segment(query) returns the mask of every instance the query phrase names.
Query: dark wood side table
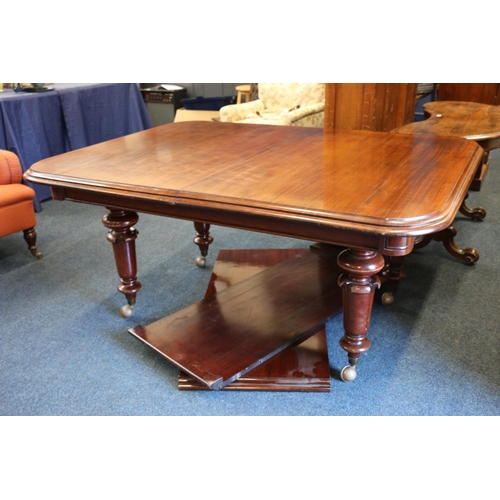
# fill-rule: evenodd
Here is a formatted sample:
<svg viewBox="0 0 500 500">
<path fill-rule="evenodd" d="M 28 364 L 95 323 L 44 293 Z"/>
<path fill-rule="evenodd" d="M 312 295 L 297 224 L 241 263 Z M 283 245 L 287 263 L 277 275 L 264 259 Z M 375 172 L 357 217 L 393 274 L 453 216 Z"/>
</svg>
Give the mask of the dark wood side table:
<svg viewBox="0 0 500 500">
<path fill-rule="evenodd" d="M 417 237 L 442 230 L 451 224 L 467 192 L 483 153 L 476 143 L 462 138 L 380 132 L 206 122 L 181 122 L 162 126 L 44 160 L 32 166 L 24 175 L 27 180 L 51 186 L 53 198 L 95 204 L 108 208 L 102 222 L 109 229 L 107 240 L 112 243 L 120 282 L 119 289 L 127 298 L 126 314 L 132 312 L 141 284 L 138 280 L 135 250 L 136 228 L 140 212 L 274 234 L 345 247 L 335 260 L 341 274 L 335 279 L 336 268 L 330 268 L 329 259 L 321 260 L 325 272 L 301 274 L 300 266 L 287 268 L 286 272 L 300 279 L 307 277 L 314 286 L 333 291 L 327 284 L 331 280 L 341 288 L 343 297 L 344 332 L 339 344 L 347 352 L 349 363 L 344 372 L 344 380 L 354 379 L 358 358 L 371 347 L 367 337 L 374 294 L 380 283 L 378 273 L 383 269 L 386 256 L 404 256 L 411 252 Z M 168 320 L 177 326 L 185 323 L 184 312 L 176 321 Z M 334 306 L 324 310 L 334 314 Z"/>
</svg>

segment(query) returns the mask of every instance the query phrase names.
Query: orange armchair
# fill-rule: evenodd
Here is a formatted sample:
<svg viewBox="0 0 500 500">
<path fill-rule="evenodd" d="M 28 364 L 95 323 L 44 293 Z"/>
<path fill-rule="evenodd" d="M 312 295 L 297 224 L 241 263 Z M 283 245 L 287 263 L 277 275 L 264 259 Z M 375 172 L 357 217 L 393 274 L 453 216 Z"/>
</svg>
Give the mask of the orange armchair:
<svg viewBox="0 0 500 500">
<path fill-rule="evenodd" d="M 21 231 L 24 233 L 24 238 L 28 245 L 29 249 L 35 257 L 42 258 L 43 255 L 37 251 L 36 236 L 35 225 L 36 227 L 36 220 L 33 203 L 35 193 L 33 189 L 25 185 L 21 184 L 22 178 L 22 169 L 18 157 L 10 151 L 0 150 L 0 237 L 15 233 Z"/>
</svg>

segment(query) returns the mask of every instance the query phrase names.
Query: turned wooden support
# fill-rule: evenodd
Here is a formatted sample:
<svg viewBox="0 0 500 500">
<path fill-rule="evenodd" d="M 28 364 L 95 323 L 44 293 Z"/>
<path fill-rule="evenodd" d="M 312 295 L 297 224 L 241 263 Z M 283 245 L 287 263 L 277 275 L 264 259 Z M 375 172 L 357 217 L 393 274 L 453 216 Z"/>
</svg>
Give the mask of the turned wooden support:
<svg viewBox="0 0 500 500">
<path fill-rule="evenodd" d="M 206 256 L 208 252 L 209 245 L 213 242 L 213 238 L 210 234 L 210 224 L 202 222 L 194 222 L 194 225 L 197 236 L 192 240 L 199 248 L 202 256 Z"/>
<path fill-rule="evenodd" d="M 369 326 L 375 289 L 380 287 L 380 278 L 376 275 L 384 268 L 384 259 L 377 251 L 350 248 L 341 253 L 338 257 L 338 265 L 344 273 L 339 278 L 338 282 L 343 291 L 344 335 L 340 340 L 340 345 L 348 354 L 350 365 L 356 364 L 357 360 L 361 354 L 369 349 L 370 343 L 366 336 Z"/>
<path fill-rule="evenodd" d="M 139 218 L 137 213 L 130 211 L 114 209 L 109 209 L 108 214 L 104 215 L 102 219 L 103 225 L 110 229 L 105 239 L 112 243 L 117 270 L 121 280 L 118 290 L 126 296 L 129 305 L 134 306 L 137 292 L 142 288 L 141 283 L 137 281 L 137 269 L 135 243 L 138 233 L 133 226 L 137 223 Z"/>
<path fill-rule="evenodd" d="M 382 295 L 382 305 L 391 305 L 394 301 L 394 295 L 397 289 L 400 280 L 406 276 L 404 270 L 404 256 L 388 256 L 385 260 L 385 266 L 381 273 L 382 278 L 387 283 L 384 287 L 385 291 Z"/>
<path fill-rule="evenodd" d="M 34 256 L 39 259 L 43 257 L 42 253 L 37 251 L 38 247 L 36 242 L 37 238 L 36 232 L 34 227 L 23 230 L 23 232 L 24 238 L 27 244 L 29 249 L 33 255 Z"/>
<path fill-rule="evenodd" d="M 199 247 L 201 254 L 195 261 L 198 267 L 205 267 L 206 263 L 206 258 L 208 251 L 209 245 L 213 242 L 213 238 L 210 234 L 210 224 L 202 222 L 196 222 L 195 220 L 194 225 L 197 235 L 192 241 Z"/>
</svg>

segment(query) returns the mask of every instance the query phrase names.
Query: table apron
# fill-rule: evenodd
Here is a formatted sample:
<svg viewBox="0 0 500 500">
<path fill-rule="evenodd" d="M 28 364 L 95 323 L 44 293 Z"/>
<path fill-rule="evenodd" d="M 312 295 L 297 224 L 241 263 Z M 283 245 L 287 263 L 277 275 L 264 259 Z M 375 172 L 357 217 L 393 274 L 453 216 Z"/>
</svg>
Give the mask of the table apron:
<svg viewBox="0 0 500 500">
<path fill-rule="evenodd" d="M 496 138 L 477 140 L 477 142 L 485 151 L 489 151 L 494 150 L 500 148 L 500 137 L 496 137 Z"/>
<path fill-rule="evenodd" d="M 225 210 L 209 207 L 191 206 L 141 198 L 124 197 L 106 193 L 101 193 L 57 186 L 51 186 L 52 195 L 55 200 L 67 200 L 123 210 L 138 212 L 229 227 L 330 244 L 354 248 L 372 249 L 388 256 L 401 256 L 409 254 L 413 249 L 415 236 L 387 235 L 361 231 L 353 229 L 336 227 L 313 220 L 305 220 L 269 215 L 255 214 L 248 212 Z"/>
</svg>

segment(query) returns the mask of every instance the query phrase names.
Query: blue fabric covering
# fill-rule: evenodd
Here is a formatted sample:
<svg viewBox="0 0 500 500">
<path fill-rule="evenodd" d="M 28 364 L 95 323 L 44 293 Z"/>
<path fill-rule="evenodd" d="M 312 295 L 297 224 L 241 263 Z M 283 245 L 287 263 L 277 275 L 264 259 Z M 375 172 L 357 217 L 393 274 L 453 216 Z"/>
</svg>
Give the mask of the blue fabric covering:
<svg viewBox="0 0 500 500">
<path fill-rule="evenodd" d="M 70 87 L 58 89 L 69 141 L 70 149 L 74 150 L 150 128 L 152 125 L 143 100 L 137 85 L 133 84 L 101 84 L 81 88 L 77 91 Z"/>
<path fill-rule="evenodd" d="M 48 157 L 147 129 L 153 127 L 137 85 L 133 83 L 119 83 L 117 84 L 55 84 L 54 91 L 35 93 L 20 93 L 9 90 L 0 93 L 0 148 L 11 151 L 18 155 L 24 172 L 36 162 Z M 34 202 L 37 213 L 41 210 L 41 202 L 51 197 L 50 188 L 29 183 L 37 192 Z"/>
</svg>

